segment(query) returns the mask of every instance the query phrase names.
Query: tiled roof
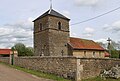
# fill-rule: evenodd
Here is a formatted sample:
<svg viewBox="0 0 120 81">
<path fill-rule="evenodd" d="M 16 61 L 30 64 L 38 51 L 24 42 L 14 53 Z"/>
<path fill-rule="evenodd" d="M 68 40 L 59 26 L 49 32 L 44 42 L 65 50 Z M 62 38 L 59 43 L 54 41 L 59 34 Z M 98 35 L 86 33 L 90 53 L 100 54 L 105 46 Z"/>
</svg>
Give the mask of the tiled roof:
<svg viewBox="0 0 120 81">
<path fill-rule="evenodd" d="M 97 43 L 92 40 L 88 40 L 79 38 L 74 38 L 70 37 L 70 43 L 73 49 L 79 49 L 92 50 L 106 50 L 102 47 Z"/>
<path fill-rule="evenodd" d="M 38 18 L 33 21 L 33 22 L 45 16 L 49 15 L 62 18 L 67 20 L 71 20 L 70 19 L 59 13 L 52 9 L 49 10 L 42 15 L 38 17 Z"/>
<path fill-rule="evenodd" d="M 110 54 L 107 52 L 105 52 L 105 57 L 110 57 Z"/>
<path fill-rule="evenodd" d="M 2 54 L 6 55 L 4 54 L 11 54 L 11 49 L 0 49 L 0 55 Z"/>
</svg>

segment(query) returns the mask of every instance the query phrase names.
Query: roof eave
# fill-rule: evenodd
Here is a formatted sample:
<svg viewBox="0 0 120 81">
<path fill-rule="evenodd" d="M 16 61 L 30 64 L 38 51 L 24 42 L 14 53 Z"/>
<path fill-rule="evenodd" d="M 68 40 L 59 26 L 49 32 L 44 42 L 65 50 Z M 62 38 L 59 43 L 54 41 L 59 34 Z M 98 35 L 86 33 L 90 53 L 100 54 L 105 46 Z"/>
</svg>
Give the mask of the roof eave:
<svg viewBox="0 0 120 81">
<path fill-rule="evenodd" d="M 91 50 L 102 51 L 107 51 L 104 49 L 92 49 L 80 48 L 73 48 L 73 50 Z"/>
</svg>

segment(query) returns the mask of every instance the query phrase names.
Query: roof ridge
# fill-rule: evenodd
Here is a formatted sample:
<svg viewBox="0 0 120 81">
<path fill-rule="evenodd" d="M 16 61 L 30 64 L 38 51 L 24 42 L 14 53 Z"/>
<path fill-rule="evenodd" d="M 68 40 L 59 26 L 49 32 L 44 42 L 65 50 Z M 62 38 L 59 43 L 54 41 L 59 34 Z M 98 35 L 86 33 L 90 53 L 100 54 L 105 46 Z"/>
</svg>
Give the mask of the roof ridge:
<svg viewBox="0 0 120 81">
<path fill-rule="evenodd" d="M 10 49 L 6 49 L 8 48 L 3 49 L 5 48 L 0 48 L 0 50 L 12 50 Z"/>
<path fill-rule="evenodd" d="M 82 38 L 72 37 L 69 38 L 74 38 L 84 40 L 92 41 L 95 42 L 92 40 Z"/>
<path fill-rule="evenodd" d="M 53 9 L 50 9 L 44 13 L 34 20 L 33 22 L 48 15 L 54 16 L 68 20 L 70 20 L 70 19 L 58 12 Z"/>
</svg>

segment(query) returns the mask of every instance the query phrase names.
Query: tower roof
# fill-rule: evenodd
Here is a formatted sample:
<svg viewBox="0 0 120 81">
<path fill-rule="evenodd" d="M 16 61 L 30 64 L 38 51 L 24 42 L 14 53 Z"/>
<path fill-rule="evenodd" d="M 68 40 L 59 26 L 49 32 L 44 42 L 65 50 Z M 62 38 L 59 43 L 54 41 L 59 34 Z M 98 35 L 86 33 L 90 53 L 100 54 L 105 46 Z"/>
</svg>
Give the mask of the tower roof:
<svg viewBox="0 0 120 81">
<path fill-rule="evenodd" d="M 33 21 L 33 22 L 37 20 L 46 16 L 49 15 L 61 18 L 68 20 L 71 20 L 58 12 L 52 9 L 49 9 L 48 11 L 43 14 Z"/>
</svg>

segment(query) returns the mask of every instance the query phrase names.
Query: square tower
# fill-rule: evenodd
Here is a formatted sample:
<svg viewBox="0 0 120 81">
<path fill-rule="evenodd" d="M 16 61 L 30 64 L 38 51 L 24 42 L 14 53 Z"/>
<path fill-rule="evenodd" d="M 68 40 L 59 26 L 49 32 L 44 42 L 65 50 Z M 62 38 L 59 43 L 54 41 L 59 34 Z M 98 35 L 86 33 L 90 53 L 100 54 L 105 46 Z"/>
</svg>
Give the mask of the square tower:
<svg viewBox="0 0 120 81">
<path fill-rule="evenodd" d="M 33 21 L 34 23 L 34 42 L 35 56 L 67 56 L 68 54 L 68 49 L 67 44 L 69 41 L 69 21 L 71 20 L 61 14 L 52 9 L 51 9 L 49 10 L 39 17 Z"/>
</svg>

